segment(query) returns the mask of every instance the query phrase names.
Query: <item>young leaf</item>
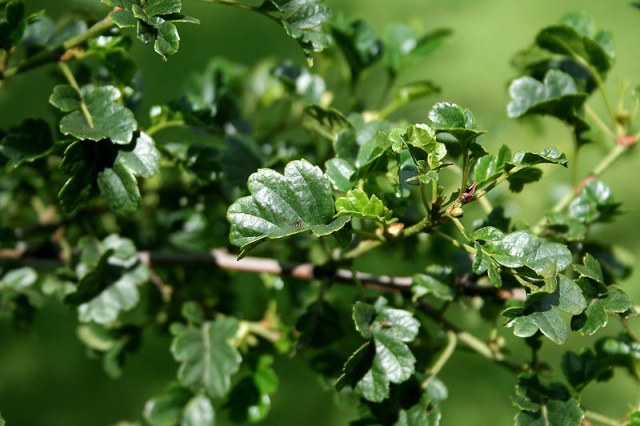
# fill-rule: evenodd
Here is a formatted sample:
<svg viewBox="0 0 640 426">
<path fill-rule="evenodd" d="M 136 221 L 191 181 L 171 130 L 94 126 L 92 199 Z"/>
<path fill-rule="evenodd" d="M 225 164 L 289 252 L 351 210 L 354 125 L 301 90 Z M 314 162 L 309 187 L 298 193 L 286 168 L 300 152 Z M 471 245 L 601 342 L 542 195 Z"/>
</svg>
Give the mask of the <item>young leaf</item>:
<svg viewBox="0 0 640 426">
<path fill-rule="evenodd" d="M 481 187 L 487 183 L 497 178 L 504 173 L 506 164 L 509 162 L 512 156 L 511 151 L 506 145 L 502 145 L 496 155 L 488 154 L 478 159 L 475 164 L 474 169 L 474 177 L 478 187 Z"/>
<path fill-rule="evenodd" d="M 272 169 L 262 169 L 250 176 L 248 186 L 252 195 L 236 200 L 228 209 L 227 217 L 231 224 L 230 237 L 231 243 L 241 247 L 240 257 L 244 256 L 252 247 L 266 239 L 276 239 L 311 230 L 316 236 L 328 235 L 340 229 L 349 221 L 349 217 L 345 216 L 334 219 L 334 204 L 328 180 L 319 168 L 304 160 L 297 160 L 286 165 L 283 176 Z"/>
<path fill-rule="evenodd" d="M 388 225 L 397 221 L 398 219 L 393 217 L 393 212 L 386 207 L 379 198 L 374 195 L 369 198 L 366 193 L 358 189 L 354 189 L 348 191 L 345 197 L 341 197 L 336 200 L 335 205 L 338 217 L 346 215 L 375 221 L 383 225 Z"/>
<path fill-rule="evenodd" d="M 239 321 L 231 317 L 227 317 L 213 322 L 205 322 L 199 327 L 173 327 L 172 332 L 175 336 L 171 345 L 171 351 L 175 359 L 181 364 L 178 373 L 178 380 L 185 386 L 196 392 L 203 388 L 211 398 L 226 396 L 231 384 L 230 377 L 238 371 L 242 359 L 236 348 L 230 345 L 229 341 L 235 336 L 239 326 Z"/>
<path fill-rule="evenodd" d="M 619 208 L 621 203 L 615 201 L 610 189 L 603 183 L 597 180 L 588 183 L 577 197 L 573 199 L 568 208 L 569 217 L 575 219 L 584 224 L 589 225 L 593 223 L 610 221 L 615 215 L 619 214 Z"/>
<path fill-rule="evenodd" d="M 59 85 L 54 88 L 53 93 L 48 101 L 63 112 L 70 112 L 60 120 L 60 131 L 64 134 L 73 136 L 79 139 L 89 139 L 95 141 L 110 139 L 117 144 L 127 144 L 131 142 L 133 134 L 137 127 L 135 118 L 131 110 L 117 102 L 121 97 L 121 93 L 116 87 L 108 85 L 99 87 L 90 86 L 84 86 L 79 93 L 67 85 Z"/>
<path fill-rule="evenodd" d="M 568 338 L 568 328 L 564 320 L 562 312 L 577 315 L 583 312 L 587 306 L 585 298 L 577 284 L 563 275 L 559 275 L 557 287 L 553 293 L 539 292 L 529 296 L 523 307 L 514 307 L 506 309 L 501 315 L 508 317 L 507 327 L 513 327 L 515 335 L 519 337 L 531 337 L 539 330 L 552 341 L 557 344 L 563 344 Z"/>
</svg>

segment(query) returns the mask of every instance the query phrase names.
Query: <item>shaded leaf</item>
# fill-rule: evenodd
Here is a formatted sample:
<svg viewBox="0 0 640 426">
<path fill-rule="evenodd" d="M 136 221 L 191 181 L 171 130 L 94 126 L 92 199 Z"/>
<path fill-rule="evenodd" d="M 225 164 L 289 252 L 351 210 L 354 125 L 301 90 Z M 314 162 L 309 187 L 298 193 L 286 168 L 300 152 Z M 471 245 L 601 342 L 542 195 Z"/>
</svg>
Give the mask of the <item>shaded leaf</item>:
<svg viewBox="0 0 640 426">
<path fill-rule="evenodd" d="M 300 337 L 297 344 L 301 347 L 306 347 L 317 348 L 329 345 L 344 336 L 344 330 L 340 321 L 340 313 L 330 304 L 322 299 L 309 305 L 303 315 L 301 315 L 296 323 L 296 328 L 300 333 Z"/>
<path fill-rule="evenodd" d="M 211 398 L 226 396 L 231 384 L 230 377 L 238 371 L 242 359 L 239 352 L 228 342 L 235 336 L 240 323 L 235 318 L 228 317 L 212 322 L 205 322 L 199 327 L 172 327 L 174 338 L 170 348 L 175 359 L 181 364 L 178 373 L 178 378 L 181 383 L 195 392 L 204 389 Z"/>
<path fill-rule="evenodd" d="M 229 416 L 235 423 L 258 422 L 264 419 L 269 413 L 271 406 L 270 395 L 276 391 L 278 383 L 278 379 L 272 366 L 273 361 L 273 357 L 269 355 L 259 357 L 256 367 L 252 369 L 251 375 L 242 379 L 234 386 L 229 394 L 225 407 L 230 410 Z"/>
<path fill-rule="evenodd" d="M 181 422 L 184 407 L 187 403 L 193 394 L 187 389 L 178 385 L 172 385 L 161 395 L 153 398 L 147 401 L 144 408 L 144 419 L 152 426 L 173 426 Z"/>
<path fill-rule="evenodd" d="M 12 128 L 0 141 L 0 154 L 8 158 L 6 166 L 7 170 L 15 168 L 26 162 L 32 162 L 47 155 L 50 151 L 53 145 L 53 141 L 50 129 L 46 121 L 38 119 L 27 119 L 18 127 Z"/>
<path fill-rule="evenodd" d="M 241 247 L 240 257 L 244 256 L 250 248 L 266 239 L 276 239 L 310 230 L 317 236 L 328 235 L 342 228 L 348 221 L 349 217 L 340 217 L 334 220 L 334 210 L 333 199 L 328 180 L 319 168 L 304 160 L 299 160 L 288 163 L 282 175 L 271 169 L 262 169 L 250 176 L 248 186 L 252 195 L 235 201 L 229 208 L 227 216 L 231 224 L 230 239 L 231 243 Z"/>
<path fill-rule="evenodd" d="M 388 70 L 391 75 L 395 75 L 411 66 L 445 44 L 449 39 L 452 34 L 452 30 L 445 28 L 436 29 L 423 35 L 419 35 L 417 30 L 410 26 L 403 24 L 396 24 L 391 26 L 387 34 L 385 46 L 386 50 L 386 61 Z"/>
<path fill-rule="evenodd" d="M 587 183 L 584 187 L 581 193 L 570 202 L 568 209 L 568 216 L 581 222 L 588 225 L 593 223 L 610 221 L 615 216 L 621 212 L 619 210 L 621 203 L 615 201 L 610 189 L 603 183 L 597 180 Z"/>
<path fill-rule="evenodd" d="M 382 42 L 376 35 L 372 26 L 363 20 L 347 21 L 343 18 L 334 20 L 332 28 L 332 34 L 337 44 L 344 54 L 351 71 L 351 80 L 355 82 L 366 69 L 381 59 L 383 51 L 383 46 Z"/>
<path fill-rule="evenodd" d="M 412 281 L 412 300 L 416 301 L 420 298 L 429 294 L 441 300 L 450 301 L 454 299 L 456 293 L 453 289 L 454 283 L 454 277 L 451 268 L 446 266 L 430 265 L 424 274 L 414 274 Z"/>
</svg>

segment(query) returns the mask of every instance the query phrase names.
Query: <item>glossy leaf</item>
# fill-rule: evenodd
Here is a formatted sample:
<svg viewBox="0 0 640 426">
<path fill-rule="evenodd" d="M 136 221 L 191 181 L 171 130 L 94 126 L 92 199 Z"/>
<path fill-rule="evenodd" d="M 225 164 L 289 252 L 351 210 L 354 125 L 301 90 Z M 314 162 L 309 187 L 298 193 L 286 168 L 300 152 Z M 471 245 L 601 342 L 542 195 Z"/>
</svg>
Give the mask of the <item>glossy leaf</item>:
<svg viewBox="0 0 640 426">
<path fill-rule="evenodd" d="M 477 139 L 487 131 L 477 129 L 473 113 L 469 110 L 452 103 L 446 102 L 441 102 L 434 105 L 430 111 L 428 116 L 431 121 L 436 132 L 448 134 L 454 137 L 461 145 L 463 150 L 467 150 L 471 154 L 471 158 L 476 159 L 480 158 L 486 154 L 484 148 L 477 143 Z"/>
<path fill-rule="evenodd" d="M 520 411 L 516 417 L 515 422 L 515 426 L 537 426 L 556 425 L 577 426 L 581 426 L 584 414 L 577 400 L 572 399 L 565 401 L 552 400 L 545 404 L 544 409 L 535 412 L 527 411 Z"/>
<path fill-rule="evenodd" d="M 525 266 L 531 269 L 544 278 L 548 278 L 556 276 L 558 272 L 565 270 L 572 262 L 572 255 L 568 248 L 563 244 L 551 242 L 543 238 L 538 237 L 526 231 L 516 231 L 499 240 L 495 239 L 487 240 L 482 249 L 497 262 L 508 268 L 520 268 Z"/>
<path fill-rule="evenodd" d="M 511 150 L 506 145 L 502 145 L 496 155 L 490 154 L 483 156 L 476 161 L 474 169 L 474 178 L 477 183 L 478 187 L 482 187 L 485 184 L 497 178 L 504 173 L 506 164 L 510 161 L 512 157 Z"/>
<path fill-rule="evenodd" d="M 568 208 L 568 213 L 570 217 L 588 225 L 593 223 L 610 221 L 615 215 L 619 214 L 619 210 L 621 203 L 615 201 L 610 189 L 604 183 L 596 180 L 586 184 L 582 191 L 577 197 L 573 199 Z"/>
<path fill-rule="evenodd" d="M 325 163 L 326 173 L 327 176 L 332 185 L 337 189 L 341 191 L 346 192 L 355 187 L 351 179 L 355 174 L 357 169 L 352 163 L 347 160 L 340 158 L 332 158 Z"/>
<path fill-rule="evenodd" d="M 327 7 L 321 4 L 322 0 L 264 0 L 260 8 L 265 12 L 278 19 L 288 35 L 296 40 L 302 48 L 307 58 L 309 65 L 313 65 L 312 53 L 321 51 L 328 47 L 330 42 L 329 36 L 323 32 L 322 26 L 331 16 L 331 10 Z"/>
<path fill-rule="evenodd" d="M 13 169 L 25 162 L 32 162 L 47 155 L 53 147 L 53 140 L 50 129 L 46 121 L 38 119 L 27 119 L 18 127 L 10 129 L 9 132 L 0 139 L 0 153 L 8 159 L 6 166 L 7 170 Z"/>
<path fill-rule="evenodd" d="M 556 344 L 562 344 L 567 340 L 569 330 L 563 317 L 563 313 L 577 315 L 583 312 L 587 306 L 585 298 L 579 286 L 568 278 L 559 274 L 557 287 L 553 293 L 538 292 L 533 295 L 529 295 L 523 307 L 511 307 L 501 313 L 508 318 L 507 326 L 514 328 L 514 334 L 519 337 L 529 337 L 534 335 L 538 330 Z"/>
<path fill-rule="evenodd" d="M 509 90 L 511 101 L 506 108 L 509 118 L 517 118 L 536 114 L 553 116 L 574 127 L 578 136 L 589 130 L 589 126 L 580 115 L 579 112 L 587 97 L 586 93 L 579 92 L 573 79 L 570 75 L 558 70 L 549 70 L 545 76 L 543 82 L 527 76 L 516 79 L 511 83 Z"/>
<path fill-rule="evenodd" d="M 182 419 L 181 426 L 214 426 L 215 422 L 215 415 L 213 406 L 211 400 L 204 395 L 198 395 L 189 400 L 184 409 Z"/>
<path fill-rule="evenodd" d="M 271 169 L 262 169 L 250 176 L 248 186 L 252 195 L 235 201 L 229 208 L 227 216 L 231 224 L 230 239 L 231 243 L 241 247 L 240 257 L 244 256 L 252 247 L 266 239 L 276 239 L 311 230 L 317 236 L 328 235 L 340 229 L 350 220 L 345 216 L 333 220 L 334 210 L 333 200 L 328 180 L 318 167 L 312 165 L 304 159 L 289 163 L 285 168 L 284 176 Z"/>
<path fill-rule="evenodd" d="M 226 396 L 231 384 L 231 376 L 238 371 L 242 359 L 238 351 L 228 343 L 235 335 L 239 326 L 239 321 L 231 317 L 227 317 L 213 322 L 205 322 L 199 327 L 173 327 L 172 332 L 175 336 L 171 346 L 171 351 L 175 359 L 181 364 L 178 373 L 178 379 L 185 386 L 196 392 L 203 388 L 211 398 Z"/>
<path fill-rule="evenodd" d="M 137 123 L 131 110 L 117 102 L 121 97 L 120 91 L 115 86 L 104 86 L 98 87 L 84 86 L 79 94 L 68 85 L 55 86 L 54 91 L 49 100 L 51 104 L 64 112 L 70 112 L 60 120 L 60 131 L 64 134 L 73 136 L 79 139 L 89 139 L 95 141 L 110 139 L 117 144 L 127 144 L 131 142 L 133 134 L 137 127 Z"/>
<path fill-rule="evenodd" d="M 505 167 L 505 171 L 511 171 L 514 167 L 531 166 L 541 164 L 557 164 L 566 167 L 568 162 L 565 155 L 553 147 L 548 147 L 543 149 L 540 153 L 521 151 L 516 152 L 512 159 Z"/>
<path fill-rule="evenodd" d="M 397 221 L 398 219 L 393 217 L 393 212 L 387 208 L 379 198 L 373 195 L 369 198 L 366 193 L 358 189 L 354 189 L 348 191 L 345 197 L 338 198 L 335 202 L 336 211 L 337 216 L 342 216 L 346 215 L 374 221 L 384 225 L 388 225 Z"/>
<path fill-rule="evenodd" d="M 419 323 L 409 312 L 397 309 L 386 307 L 386 300 L 380 298 L 374 305 L 358 302 L 354 306 L 354 319 L 356 327 L 363 337 L 370 339 L 373 344 L 373 349 L 364 349 L 370 347 L 370 343 L 365 344 L 346 364 L 340 382 L 354 383 L 357 378 L 354 388 L 355 391 L 369 401 L 379 402 L 388 397 L 390 383 L 401 383 L 409 379 L 414 371 L 415 358 L 406 344 L 417 337 Z M 354 375 L 354 371 L 365 371 L 364 375 L 360 377 Z M 373 360 L 365 354 L 373 354 Z M 355 356 L 364 350 L 363 355 Z"/>
</svg>

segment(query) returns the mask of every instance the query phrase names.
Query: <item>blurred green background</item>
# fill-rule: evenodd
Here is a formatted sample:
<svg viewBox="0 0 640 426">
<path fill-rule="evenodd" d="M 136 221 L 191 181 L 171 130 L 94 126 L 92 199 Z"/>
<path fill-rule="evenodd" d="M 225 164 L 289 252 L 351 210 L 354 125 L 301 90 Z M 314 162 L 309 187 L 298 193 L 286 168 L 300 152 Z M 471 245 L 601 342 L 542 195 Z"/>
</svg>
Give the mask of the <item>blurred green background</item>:
<svg viewBox="0 0 640 426">
<path fill-rule="evenodd" d="M 594 17 L 598 27 L 613 31 L 618 61 L 607 81 L 613 98 L 623 85 L 640 85 L 640 10 L 632 8 L 629 1 L 565 0 L 510 1 L 506 0 L 326 0 L 333 9 L 366 19 L 382 34 L 391 22 L 413 22 L 427 30 L 445 26 L 455 30 L 452 42 L 413 69 L 406 79 L 431 78 L 443 88 L 442 93 L 424 102 L 412 104 L 397 113 L 412 121 L 424 121 L 430 104 L 445 99 L 473 110 L 480 128 L 490 130 L 483 142 L 491 152 L 502 144 L 538 150 L 551 144 L 570 154 L 571 141 L 566 130 L 552 119 L 525 123 L 506 119 L 505 107 L 508 102 L 507 84 L 515 75 L 509 61 L 514 53 L 530 44 L 539 28 L 554 23 L 565 13 L 581 9 Z M 61 305 L 51 304 L 37 317 L 34 329 L 27 333 L 14 330 L 10 323 L 0 322 L 0 409 L 10 426 L 45 425 L 49 426 L 112 425 L 121 420 L 140 420 L 144 401 L 162 391 L 163 385 L 175 375 L 176 366 L 168 352 L 168 338 L 151 333 L 145 336 L 143 349 L 129 359 L 123 377 L 114 381 L 103 373 L 100 361 L 88 359 L 75 334 L 75 317 Z M 193 0 L 183 0 L 183 12 L 201 19 L 201 26 L 184 25 L 179 28 L 182 39 L 180 52 L 165 63 L 150 48 L 136 43 L 131 55 L 138 60 L 144 77 L 145 97 L 142 111 L 178 96 L 188 73 L 203 70 L 212 57 L 221 56 L 250 66 L 267 57 L 288 58 L 302 64 L 303 57 L 297 45 L 269 20 L 248 12 Z M 440 375 L 451 394 L 443 407 L 443 425 L 460 425 L 473 418 L 473 425 L 511 425 L 515 411 L 507 397 L 513 393 L 514 377 L 509 373 L 469 353 L 456 354 Z M 354 401 L 336 405 L 331 392 L 296 360 L 281 357 L 276 365 L 281 381 L 272 412 L 264 425 L 342 425 L 354 418 Z M 602 177 L 628 211 L 617 223 L 599 228 L 595 232 L 626 247 L 636 258 L 640 257 L 640 242 L 638 228 L 640 157 L 636 154 L 619 162 Z M 0 89 L 0 128 L 17 123 L 23 118 L 48 114 L 47 100 L 53 84 L 45 68 L 9 81 Z M 585 405 L 596 404 L 605 415 L 623 416 L 630 407 L 638 406 L 638 386 L 620 371 L 612 382 L 590 386 L 583 397 Z M 562 195 L 563 188 L 550 188 L 543 182 L 529 186 L 507 204 L 507 216 L 534 221 L 529 212 L 537 212 L 539 204 Z M 30 11 L 45 8 L 54 18 L 71 8 L 83 8 L 101 17 L 109 10 L 97 0 L 26 0 Z M 461 309 L 456 323 L 485 338 L 487 330 L 475 313 Z M 606 153 L 600 146 L 587 147 L 578 166 L 583 176 Z M 566 349 L 547 343 L 542 355 L 546 355 L 552 368 L 558 371 L 560 354 Z M 622 286 L 636 299 L 640 301 L 640 274 L 637 270 Z M 571 171 L 546 169 L 547 178 L 571 184 Z M 589 339 L 573 336 L 568 344 L 570 348 L 588 344 Z M 381 84 L 374 73 L 368 87 L 375 92 Z M 614 335 L 620 326 L 614 321 L 603 332 Z M 508 339 L 512 331 L 505 329 L 500 333 Z M 602 109 L 596 94 L 594 108 Z"/>
</svg>

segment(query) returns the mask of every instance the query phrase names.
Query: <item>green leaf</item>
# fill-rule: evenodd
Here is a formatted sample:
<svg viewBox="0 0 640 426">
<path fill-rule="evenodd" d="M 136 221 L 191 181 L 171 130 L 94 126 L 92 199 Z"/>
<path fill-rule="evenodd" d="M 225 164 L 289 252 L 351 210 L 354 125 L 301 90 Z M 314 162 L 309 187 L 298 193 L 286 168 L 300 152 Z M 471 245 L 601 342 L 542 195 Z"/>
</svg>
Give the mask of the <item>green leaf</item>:
<svg viewBox="0 0 640 426">
<path fill-rule="evenodd" d="M 144 409 L 144 419 L 152 426 L 173 426 L 180 423 L 183 416 L 183 411 L 185 406 L 189 401 L 193 394 L 187 389 L 179 385 L 173 384 L 161 395 L 153 398 L 146 402 Z"/>
<path fill-rule="evenodd" d="M 301 315 L 296 323 L 296 329 L 300 332 L 300 336 L 298 340 L 298 347 L 304 347 L 317 348 L 327 346 L 343 337 L 344 330 L 340 321 L 340 313 L 330 304 L 322 299 L 309 305 L 303 315 Z"/>
<path fill-rule="evenodd" d="M 438 405 L 435 405 L 429 394 L 425 393 L 416 404 L 407 409 L 401 410 L 399 414 L 398 419 L 392 426 L 439 426 L 442 416 L 441 411 Z"/>
<path fill-rule="evenodd" d="M 531 337 L 539 330 L 552 341 L 557 344 L 563 344 L 568 338 L 568 328 L 563 317 L 563 312 L 575 315 L 582 313 L 587 306 L 585 298 L 579 286 L 567 277 L 559 274 L 557 287 L 553 293 L 539 292 L 529 296 L 523 308 L 515 307 L 507 309 L 501 314 L 509 319 L 505 326 L 514 328 L 514 334 L 519 337 Z"/>
<path fill-rule="evenodd" d="M 383 46 L 382 42 L 376 35 L 372 26 L 366 22 L 361 20 L 357 20 L 349 22 L 343 18 L 334 20 L 332 31 L 333 36 L 337 44 L 345 55 L 351 71 L 351 80 L 354 82 L 359 80 L 361 74 L 368 68 L 381 59 L 383 51 Z"/>
<path fill-rule="evenodd" d="M 496 179 L 504 173 L 506 164 L 509 162 L 512 156 L 511 151 L 506 145 L 502 145 L 496 155 L 490 154 L 483 156 L 476 161 L 474 168 L 474 178 L 477 183 L 478 187 L 480 187 Z"/>
<path fill-rule="evenodd" d="M 322 26 L 331 17 L 331 10 L 327 7 L 320 4 L 323 0 L 264 0 L 260 8 L 274 17 L 279 20 L 281 24 L 289 36 L 295 39 L 301 46 L 307 58 L 309 65 L 313 65 L 312 53 L 321 51 L 330 45 L 330 37 L 322 31 Z"/>
<path fill-rule="evenodd" d="M 138 304 L 140 297 L 138 286 L 147 282 L 149 275 L 149 270 L 141 261 L 132 241 L 112 234 L 101 242 L 86 240 L 81 241 L 82 246 L 81 261 L 76 268 L 79 281 L 75 292 L 68 294 L 65 298 L 65 302 L 78 306 L 79 320 L 83 322 L 95 322 L 101 324 L 107 324 L 115 321 L 120 313 L 131 309 Z"/>
<path fill-rule="evenodd" d="M 115 145 L 106 140 L 95 142 L 85 140 L 72 143 L 65 151 L 63 160 L 60 167 L 65 174 L 70 176 L 58 195 L 61 204 L 66 213 L 71 213 L 88 201 L 99 191 L 117 214 L 126 215 L 135 211 L 141 198 L 136 177 L 151 177 L 158 169 L 160 156 L 151 138 L 144 133 L 138 133 L 133 142 L 127 145 Z"/>
<path fill-rule="evenodd" d="M 103 139 L 110 139 L 117 144 L 127 144 L 131 142 L 133 134 L 137 127 L 137 123 L 131 110 L 117 102 L 121 97 L 120 91 L 115 87 L 110 85 L 98 87 L 89 85 L 82 88 L 80 94 L 67 85 L 56 86 L 49 100 L 51 104 L 63 111 L 70 112 L 60 120 L 60 131 L 66 135 L 70 134 L 79 139 L 89 139 L 95 141 Z M 80 110 L 84 104 L 85 110 Z"/>
<path fill-rule="evenodd" d="M 215 426 L 215 415 L 213 406 L 211 400 L 204 395 L 197 395 L 188 402 L 184 409 L 182 419 L 181 426 Z"/>
<path fill-rule="evenodd" d="M 615 216 L 621 212 L 619 210 L 621 203 L 615 201 L 610 189 L 604 183 L 596 180 L 586 184 L 580 194 L 572 200 L 568 207 L 568 216 L 587 225 L 599 222 L 608 222 Z"/>
<path fill-rule="evenodd" d="M 394 76 L 401 71 L 405 70 L 417 62 L 441 47 L 448 41 L 452 33 L 451 29 L 442 28 L 434 30 L 421 36 L 419 35 L 417 30 L 410 26 L 403 24 L 394 24 L 390 28 L 386 37 L 386 62 L 389 73 Z"/>
<path fill-rule="evenodd" d="M 403 143 L 407 146 L 419 173 L 423 174 L 429 171 L 421 165 L 420 161 L 425 161 L 431 170 L 438 168 L 441 164 L 441 160 L 446 156 L 447 152 L 445 144 L 436 141 L 434 130 L 425 124 L 409 125 L 402 137 Z"/>
<path fill-rule="evenodd" d="M 230 345 L 229 341 L 234 338 L 239 326 L 239 321 L 231 317 L 227 317 L 216 321 L 203 323 L 201 327 L 175 327 L 171 330 L 175 337 L 171 345 L 171 351 L 175 359 L 181 364 L 178 373 L 178 378 L 181 383 L 195 392 L 204 389 L 209 396 L 213 398 L 225 396 L 231 386 L 230 377 L 238 371 L 242 359 L 236 348 Z"/>
<path fill-rule="evenodd" d="M 351 181 L 351 179 L 357 171 L 356 167 L 349 161 L 341 158 L 332 158 L 325 163 L 326 173 L 327 176 L 332 185 L 339 191 L 346 192 L 354 188 L 354 184 Z"/>
<path fill-rule="evenodd" d="M 575 12 L 564 17 L 561 24 L 548 27 L 539 32 L 536 38 L 536 43 L 541 47 L 554 53 L 566 55 L 571 58 L 579 57 L 592 66 L 601 76 L 605 76 L 607 72 L 614 63 L 614 53 L 612 48 L 611 35 L 606 31 L 596 31 L 595 26 L 591 18 L 583 12 Z"/>
<path fill-rule="evenodd" d="M 420 81 L 416 81 L 404 84 L 396 88 L 394 92 L 394 97 L 397 103 L 404 104 L 430 96 L 441 92 L 441 88 L 434 83 L 428 80 L 422 80 Z"/>
<path fill-rule="evenodd" d="M 359 301 L 354 306 L 354 320 L 357 328 L 363 337 L 370 339 L 373 343 L 373 357 L 371 361 L 371 354 L 366 355 L 369 344 L 360 348 L 345 365 L 342 375 L 338 382 L 340 387 L 347 383 L 353 384 L 358 379 L 354 387 L 355 391 L 369 401 L 379 402 L 388 397 L 390 383 L 401 383 L 409 379 L 415 370 L 414 365 L 416 361 L 406 343 L 414 340 L 418 332 L 419 323 L 408 311 L 386 307 L 386 300 L 380 297 L 373 306 Z M 364 372 L 361 378 L 353 372 Z"/>
<path fill-rule="evenodd" d="M 8 52 L 12 49 L 11 48 L 19 43 L 27 27 L 28 21 L 25 11 L 25 5 L 24 1 L 18 0 L 12 0 L 4 5 L 4 16 L 0 20 L 0 48 Z"/>
<path fill-rule="evenodd" d="M 53 145 L 53 141 L 50 129 L 46 121 L 38 119 L 27 119 L 18 127 L 10 129 L 8 133 L 0 140 L 0 153 L 9 159 L 6 165 L 7 170 L 13 169 L 25 162 L 32 162 L 47 155 L 51 150 Z"/>
<path fill-rule="evenodd" d="M 487 132 L 482 130 L 478 130 L 472 112 L 455 104 L 447 102 L 441 102 L 434 105 L 429 114 L 429 119 L 433 122 L 433 127 L 437 133 L 446 133 L 454 136 L 462 146 L 463 150 L 469 150 L 473 158 L 477 159 L 486 154 L 485 150 L 476 142 L 477 138 Z"/>
<path fill-rule="evenodd" d="M 572 255 L 568 248 L 563 244 L 551 242 L 543 238 L 538 237 L 526 231 L 517 231 L 506 235 L 500 240 L 487 240 L 483 247 L 484 252 L 493 258 L 498 263 L 508 268 L 520 268 L 525 266 L 531 269 L 544 278 L 556 277 L 557 273 L 566 269 L 573 261 Z"/>
<path fill-rule="evenodd" d="M 334 108 L 324 108 L 318 105 L 309 105 L 305 107 L 305 118 L 304 123 L 306 127 L 313 129 L 333 142 L 337 140 L 339 134 L 345 130 L 353 127 L 350 121 L 338 110 Z"/>
<path fill-rule="evenodd" d="M 264 355 L 259 358 L 256 366 L 252 370 L 251 375 L 240 380 L 233 388 L 229 394 L 225 407 L 230 410 L 229 416 L 234 423 L 258 422 L 267 417 L 271 407 L 270 395 L 276 391 L 278 383 L 278 379 L 272 367 L 273 357 L 269 355 Z"/>
<path fill-rule="evenodd" d="M 543 426 L 552 425 L 577 426 L 581 426 L 584 414 L 578 402 L 574 398 L 567 401 L 552 400 L 545 404 L 544 409 L 535 412 L 527 411 L 521 411 L 516 415 L 515 426 Z"/>
<path fill-rule="evenodd" d="M 429 265 L 425 274 L 414 274 L 412 281 L 412 300 L 415 301 L 426 295 L 431 294 L 438 299 L 446 301 L 452 301 L 456 295 L 453 289 L 454 283 L 454 276 L 450 267 L 435 265 Z"/>
<path fill-rule="evenodd" d="M 373 195 L 369 198 L 366 193 L 358 189 L 354 189 L 348 191 L 345 197 L 338 198 L 335 202 L 336 211 L 337 216 L 347 215 L 353 217 L 358 217 L 364 219 L 375 221 L 383 225 L 388 225 L 397 221 L 398 219 L 393 217 L 393 212 L 386 207 L 380 199 Z"/>
<path fill-rule="evenodd" d="M 349 221 L 349 217 L 343 216 L 334 220 L 334 206 L 329 181 L 319 168 L 304 160 L 297 160 L 286 165 L 283 176 L 272 169 L 262 169 L 250 176 L 248 186 L 252 195 L 235 201 L 228 209 L 227 217 L 231 224 L 230 237 L 231 243 L 241 247 L 241 258 L 253 247 L 265 239 L 276 239 L 310 230 L 317 236 L 328 235 L 340 229 Z"/>
<path fill-rule="evenodd" d="M 588 278 L 596 282 L 597 283 L 604 284 L 604 278 L 601 265 L 596 258 L 589 253 L 587 253 L 583 260 L 583 265 L 577 264 L 573 265 L 575 270 L 579 273 L 581 277 Z"/>
<path fill-rule="evenodd" d="M 541 164 L 557 164 L 566 167 L 568 162 L 565 155 L 553 147 L 548 147 L 543 149 L 540 153 L 521 151 L 519 151 L 514 155 L 512 160 L 505 165 L 505 170 L 509 171 L 518 166 L 531 166 Z"/>
<path fill-rule="evenodd" d="M 509 87 L 509 92 L 512 100 L 507 107 L 507 113 L 510 118 L 517 118 L 536 114 L 553 116 L 574 127 L 578 136 L 589 130 L 589 126 L 579 114 L 580 110 L 587 98 L 587 94 L 579 92 L 573 79 L 570 75 L 558 70 L 549 70 L 545 76 L 543 82 L 527 76 L 514 80 Z"/>
<path fill-rule="evenodd" d="M 165 61 L 168 56 L 172 55 L 178 52 L 180 38 L 176 26 L 170 22 L 164 22 L 156 26 L 157 32 L 156 38 L 154 44 L 154 49 Z"/>
<path fill-rule="evenodd" d="M 588 304 L 586 310 L 579 315 L 572 318 L 571 324 L 572 330 L 577 331 L 584 335 L 591 335 L 608 324 L 608 313 L 615 313 L 624 316 L 635 313 L 633 302 L 630 298 L 622 289 L 617 286 L 613 285 L 607 287 L 603 285 L 584 278 L 577 281 L 587 299 Z"/>
</svg>

